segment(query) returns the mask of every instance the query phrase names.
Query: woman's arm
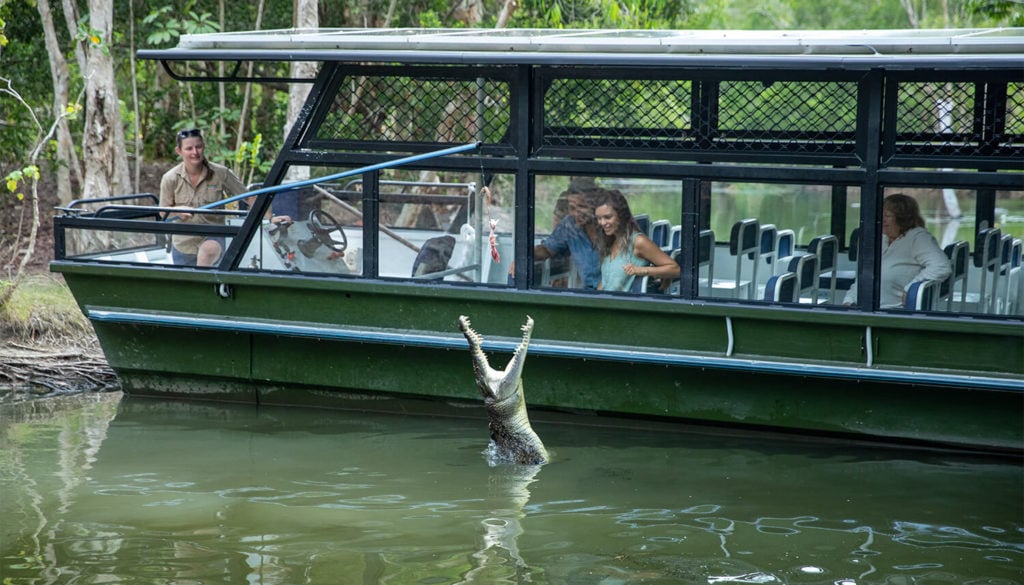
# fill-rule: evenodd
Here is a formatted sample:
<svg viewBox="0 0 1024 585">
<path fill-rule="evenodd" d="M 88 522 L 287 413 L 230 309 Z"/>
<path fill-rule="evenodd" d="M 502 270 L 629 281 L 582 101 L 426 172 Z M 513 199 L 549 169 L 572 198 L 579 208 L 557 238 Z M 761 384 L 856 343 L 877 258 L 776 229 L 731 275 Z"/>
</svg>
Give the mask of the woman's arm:
<svg viewBox="0 0 1024 585">
<path fill-rule="evenodd" d="M 911 254 L 914 259 L 922 268 L 906 286 L 906 290 L 912 283 L 924 280 L 945 280 L 951 273 L 950 262 L 931 234 L 923 229 L 915 235 L 911 248 Z"/>
<path fill-rule="evenodd" d="M 624 268 L 627 274 L 642 276 L 647 276 L 664 279 L 679 278 L 680 266 L 667 254 L 645 235 L 639 233 L 634 242 L 634 255 L 650 262 L 652 266 L 636 266 L 628 263 Z"/>
</svg>

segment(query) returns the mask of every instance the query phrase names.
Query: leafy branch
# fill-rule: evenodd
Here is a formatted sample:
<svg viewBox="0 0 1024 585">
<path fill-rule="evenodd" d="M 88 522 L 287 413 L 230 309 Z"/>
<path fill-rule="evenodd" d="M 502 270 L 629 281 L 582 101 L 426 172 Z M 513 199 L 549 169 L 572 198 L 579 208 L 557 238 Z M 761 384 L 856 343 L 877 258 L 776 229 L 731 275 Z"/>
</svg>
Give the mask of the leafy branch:
<svg viewBox="0 0 1024 585">
<path fill-rule="evenodd" d="M 20 188 L 29 186 L 29 201 L 31 205 L 31 225 L 26 247 L 12 279 L 0 292 L 0 305 L 5 304 L 19 284 L 25 268 L 34 251 L 40 223 L 38 184 L 40 174 L 37 162 L 42 150 L 51 140 L 56 133 L 59 125 L 64 120 L 75 120 L 82 110 L 81 104 L 84 94 L 84 89 L 80 93 L 75 103 L 67 106 L 61 114 L 53 121 L 48 130 L 44 130 L 42 124 L 32 111 L 31 107 L 22 97 L 9 78 L 0 77 L 0 93 L 10 96 L 31 114 L 31 118 L 37 127 L 39 138 L 29 157 L 29 164 L 8 174 L 4 179 L 5 186 L 8 192 L 13 193 L 20 202 L 26 197 Z M 19 253 L 22 229 L 20 224 L 14 238 L 10 263 L 14 263 Z"/>
</svg>

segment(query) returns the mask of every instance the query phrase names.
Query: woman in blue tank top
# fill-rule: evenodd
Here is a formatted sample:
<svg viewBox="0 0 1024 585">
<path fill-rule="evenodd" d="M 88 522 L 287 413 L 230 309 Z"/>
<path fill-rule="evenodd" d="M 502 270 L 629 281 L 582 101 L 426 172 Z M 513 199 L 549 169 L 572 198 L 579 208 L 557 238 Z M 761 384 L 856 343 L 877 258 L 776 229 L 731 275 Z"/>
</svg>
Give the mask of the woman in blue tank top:
<svg viewBox="0 0 1024 585">
<path fill-rule="evenodd" d="M 636 277 L 661 278 L 664 290 L 671 279 L 679 277 L 679 265 L 642 232 L 634 219 L 624 195 L 617 190 L 598 189 L 595 195 L 596 205 L 595 214 L 602 233 L 599 250 L 601 259 L 601 291 L 630 291 Z"/>
</svg>

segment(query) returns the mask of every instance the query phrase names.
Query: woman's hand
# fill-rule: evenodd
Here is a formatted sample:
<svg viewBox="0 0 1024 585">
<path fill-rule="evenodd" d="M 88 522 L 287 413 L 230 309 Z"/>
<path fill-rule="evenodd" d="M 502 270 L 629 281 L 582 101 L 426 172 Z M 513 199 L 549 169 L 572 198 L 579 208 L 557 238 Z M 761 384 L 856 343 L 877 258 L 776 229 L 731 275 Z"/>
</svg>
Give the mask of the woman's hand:
<svg viewBox="0 0 1024 585">
<path fill-rule="evenodd" d="M 636 276 L 646 276 L 650 274 L 650 267 L 643 267 L 635 265 L 630 263 L 623 266 L 624 271 L 627 275 Z"/>
</svg>

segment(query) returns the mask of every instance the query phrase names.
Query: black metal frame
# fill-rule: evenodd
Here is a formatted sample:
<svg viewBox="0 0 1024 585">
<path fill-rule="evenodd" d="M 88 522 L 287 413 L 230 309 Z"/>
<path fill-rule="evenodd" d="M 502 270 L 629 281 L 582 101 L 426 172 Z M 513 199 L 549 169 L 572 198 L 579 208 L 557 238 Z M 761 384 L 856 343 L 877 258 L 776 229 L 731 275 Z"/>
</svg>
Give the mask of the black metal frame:
<svg viewBox="0 0 1024 585">
<path fill-rule="evenodd" d="M 581 55 L 421 52 L 401 63 L 391 51 L 322 53 L 297 51 L 287 60 L 317 59 L 323 63 L 305 106 L 263 184 L 280 184 L 291 165 L 356 167 L 384 162 L 399 153 L 421 153 L 452 145 L 438 141 L 376 140 L 342 136 L 327 138 L 317 133 L 331 114 L 338 90 L 350 79 L 373 78 L 383 84 L 413 79 L 460 83 L 483 80 L 509 92 L 502 100 L 508 127 L 488 135 L 502 138 L 483 142 L 479 153 L 436 159 L 406 168 L 471 172 L 483 166 L 488 173 L 511 173 L 516 176 L 516 287 L 526 289 L 532 281 L 533 186 L 535 176 L 560 174 L 660 178 L 682 180 L 683 265 L 692 267 L 708 181 L 725 181 L 833 185 L 832 229 L 843 240 L 846 187 L 861 188 L 859 298 L 875 297 L 882 194 L 887 187 L 960 187 L 992 193 L 997 189 L 1024 190 L 1024 70 L 1012 55 L 898 57 L 858 59 L 815 56 L 753 56 Z M 645 84 L 686 83 L 688 128 L 629 126 L 570 126 L 559 120 L 551 124 L 545 102 L 553 86 L 560 83 L 621 83 L 622 88 Z M 723 127 L 720 105 L 723 93 L 758 85 L 765 88 L 789 86 L 812 95 L 816 88 L 840 88 L 855 101 L 843 104 L 843 115 L 854 116 L 855 125 L 822 132 L 820 139 L 804 129 L 762 128 L 755 133 Z M 900 104 L 915 90 L 944 84 L 972 88 L 971 132 L 900 132 Z M 378 172 L 364 176 L 364 279 L 377 277 Z M 160 58 L 167 68 L 175 60 L 282 60 L 279 52 L 210 53 L 176 50 L 139 53 L 142 58 Z M 270 196 L 261 196 L 225 254 L 227 268 L 236 270 L 255 227 L 270 205 Z M 992 219 L 995 195 L 978 197 L 978 217 Z M 696 299 L 696 278 L 683 272 L 681 298 Z M 678 112 L 666 112 L 663 119 L 682 118 Z"/>
</svg>

